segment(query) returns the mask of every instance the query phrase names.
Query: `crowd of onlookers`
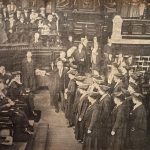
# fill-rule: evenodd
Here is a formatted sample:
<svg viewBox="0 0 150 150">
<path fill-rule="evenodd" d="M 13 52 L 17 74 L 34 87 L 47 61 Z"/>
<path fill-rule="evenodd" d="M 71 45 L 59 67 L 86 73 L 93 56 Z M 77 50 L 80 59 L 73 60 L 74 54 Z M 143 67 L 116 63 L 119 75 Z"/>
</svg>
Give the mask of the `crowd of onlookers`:
<svg viewBox="0 0 150 150">
<path fill-rule="evenodd" d="M 4 149 L 3 148 L 2 146 L 12 146 L 14 142 L 29 142 L 33 137 L 34 131 L 34 127 L 32 122 L 38 122 L 40 118 L 40 111 L 35 110 L 34 103 L 34 96 L 32 92 L 23 85 L 21 71 L 7 72 L 4 66 L 0 66 L 0 148 Z"/>
<path fill-rule="evenodd" d="M 0 35 L 1 33 L 0 42 L 1 44 L 8 43 L 27 43 L 36 46 L 44 46 L 48 44 L 46 43 L 54 43 L 58 34 L 58 15 L 55 13 L 46 13 L 46 8 L 44 7 L 40 7 L 39 9 L 32 7 L 34 8 L 25 8 L 23 9 L 15 4 L 13 1 L 9 1 L 11 3 L 5 6 L 1 0 L 0 5 Z"/>
<path fill-rule="evenodd" d="M 56 114 L 60 109 L 58 102 L 61 100 L 61 109 L 63 110 L 68 121 L 68 127 L 74 127 L 75 135 L 76 140 L 83 144 L 83 150 L 121 150 L 125 149 L 136 150 L 149 149 L 147 143 L 147 139 L 149 131 L 150 123 L 149 117 L 150 113 L 149 100 L 150 89 L 149 82 L 149 71 L 144 72 L 133 68 L 134 60 L 134 56 L 130 55 L 125 58 L 121 52 L 118 56 L 113 54 L 111 46 L 111 40 L 108 40 L 108 44 L 104 46 L 103 51 L 96 37 L 93 38 L 93 44 L 90 51 L 87 52 L 87 44 L 88 42 L 87 37 L 81 39 L 78 47 L 74 46 L 68 49 L 67 53 L 63 52 L 60 53 L 60 57 L 56 61 L 56 67 L 50 75 L 53 79 L 50 86 L 51 103 L 55 106 Z"/>
</svg>

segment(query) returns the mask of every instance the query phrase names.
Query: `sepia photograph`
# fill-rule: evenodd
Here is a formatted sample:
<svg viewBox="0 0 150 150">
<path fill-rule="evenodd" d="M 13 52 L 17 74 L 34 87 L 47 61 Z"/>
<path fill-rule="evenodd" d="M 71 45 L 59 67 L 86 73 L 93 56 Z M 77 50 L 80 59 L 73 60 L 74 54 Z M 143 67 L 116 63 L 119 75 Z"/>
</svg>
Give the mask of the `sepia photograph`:
<svg viewBox="0 0 150 150">
<path fill-rule="evenodd" d="M 150 0 L 0 0 L 0 150 L 150 150 Z"/>
</svg>

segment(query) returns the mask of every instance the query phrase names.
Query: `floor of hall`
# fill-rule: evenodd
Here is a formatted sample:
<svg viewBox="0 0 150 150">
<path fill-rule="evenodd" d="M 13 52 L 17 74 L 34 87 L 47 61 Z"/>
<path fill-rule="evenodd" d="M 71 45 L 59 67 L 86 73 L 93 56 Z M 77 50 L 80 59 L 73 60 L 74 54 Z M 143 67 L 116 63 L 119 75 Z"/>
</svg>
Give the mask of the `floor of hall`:
<svg viewBox="0 0 150 150">
<path fill-rule="evenodd" d="M 74 132 L 73 128 L 68 128 L 67 125 L 67 120 L 66 120 L 63 112 L 61 111 L 58 113 L 55 112 L 54 107 L 53 109 L 50 105 L 50 101 L 49 92 L 46 90 L 41 90 L 43 91 L 38 91 L 38 92 L 35 96 L 34 100 L 36 109 L 40 109 L 42 112 L 42 114 L 41 119 L 39 123 L 49 123 L 48 139 L 47 141 L 46 150 L 80 150 L 82 149 L 82 145 L 76 141 L 74 136 Z"/>
</svg>

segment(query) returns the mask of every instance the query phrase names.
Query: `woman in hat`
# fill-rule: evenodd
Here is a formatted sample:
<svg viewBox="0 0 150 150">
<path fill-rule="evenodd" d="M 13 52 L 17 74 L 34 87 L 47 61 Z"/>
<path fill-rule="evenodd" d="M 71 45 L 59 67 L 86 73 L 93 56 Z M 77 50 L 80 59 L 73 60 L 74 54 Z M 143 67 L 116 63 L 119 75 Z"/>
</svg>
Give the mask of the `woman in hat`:
<svg viewBox="0 0 150 150">
<path fill-rule="evenodd" d="M 122 92 L 117 92 L 113 94 L 114 96 L 114 102 L 116 105 L 113 110 L 110 116 L 110 121 L 109 119 L 110 123 L 110 133 L 109 131 L 110 136 L 109 141 L 109 145 L 108 149 L 111 150 L 124 150 L 125 143 L 126 139 L 126 130 L 127 126 L 126 111 L 126 105 L 122 102 L 124 102 L 124 96 Z"/>
<path fill-rule="evenodd" d="M 146 136 L 147 128 L 147 117 L 145 108 L 143 104 L 142 105 L 142 100 L 143 96 L 139 93 L 133 93 L 132 96 L 132 100 L 135 105 L 134 106 L 130 114 L 130 126 L 131 124 L 130 132 L 130 138 L 131 150 L 145 150 L 145 149 L 144 145 Z"/>
<path fill-rule="evenodd" d="M 86 111 L 84 118 L 84 141 L 83 145 L 82 150 L 98 150 L 98 121 L 99 109 L 97 101 L 100 97 L 100 94 L 97 92 L 93 92 L 89 94 L 88 95 L 88 99 L 90 103 L 90 104 Z"/>
</svg>

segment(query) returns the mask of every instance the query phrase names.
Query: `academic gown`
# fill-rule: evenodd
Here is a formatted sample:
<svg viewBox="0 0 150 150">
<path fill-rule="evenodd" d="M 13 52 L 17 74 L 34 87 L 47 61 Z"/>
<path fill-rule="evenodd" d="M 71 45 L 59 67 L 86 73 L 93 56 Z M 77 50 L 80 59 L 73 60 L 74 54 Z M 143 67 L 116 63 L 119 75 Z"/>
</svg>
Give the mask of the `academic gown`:
<svg viewBox="0 0 150 150">
<path fill-rule="evenodd" d="M 90 105 L 89 106 L 87 109 L 86 113 L 85 114 L 84 121 L 83 125 L 84 123 L 84 136 L 85 134 L 83 146 L 82 150 L 98 150 L 98 133 L 100 133 L 96 131 L 98 131 L 98 119 L 99 109 L 98 104 L 96 101 L 94 104 Z M 92 133 L 87 133 L 88 130 L 92 131 L 90 132 Z"/>
<path fill-rule="evenodd" d="M 146 111 L 144 107 L 144 105 L 140 105 L 140 106 L 132 110 L 130 114 L 130 124 L 131 122 L 130 135 L 131 149 L 134 150 L 145 150 L 144 144 L 145 142 L 147 130 L 147 120 Z"/>
<path fill-rule="evenodd" d="M 76 83 L 75 80 L 70 80 L 68 85 L 67 98 L 68 103 L 67 106 L 67 114 L 66 115 L 69 121 L 69 123 L 70 125 L 74 125 L 74 119 L 75 115 L 73 109 L 74 102 L 75 98 L 76 87 Z"/>
<path fill-rule="evenodd" d="M 108 119 L 113 109 L 113 103 L 111 98 L 109 94 L 105 94 L 99 99 L 98 104 L 99 108 L 98 123 L 98 137 L 99 141 L 98 139 L 99 143 L 98 141 L 98 147 L 103 149 L 104 147 L 104 149 L 107 148 L 107 144 L 108 146 L 107 142 L 108 136 L 107 132 L 108 128 Z"/>
<path fill-rule="evenodd" d="M 82 142 L 84 135 L 84 128 L 83 124 L 86 111 L 89 105 L 89 101 L 87 95 L 86 95 L 82 97 L 81 97 L 80 101 L 78 105 L 78 112 L 76 118 L 77 116 L 76 120 L 75 129 L 75 137 L 77 140 L 81 140 Z M 79 118 L 81 118 L 81 121 L 79 121 Z"/>
<path fill-rule="evenodd" d="M 120 106 L 114 108 L 110 116 L 109 124 L 110 126 L 109 137 L 108 144 L 109 142 L 108 150 L 125 150 L 125 146 L 126 138 L 127 122 L 126 117 L 126 105 L 124 104 L 123 104 L 119 105 Z M 115 135 L 111 135 L 111 131 L 114 131 L 115 133 Z"/>
</svg>

